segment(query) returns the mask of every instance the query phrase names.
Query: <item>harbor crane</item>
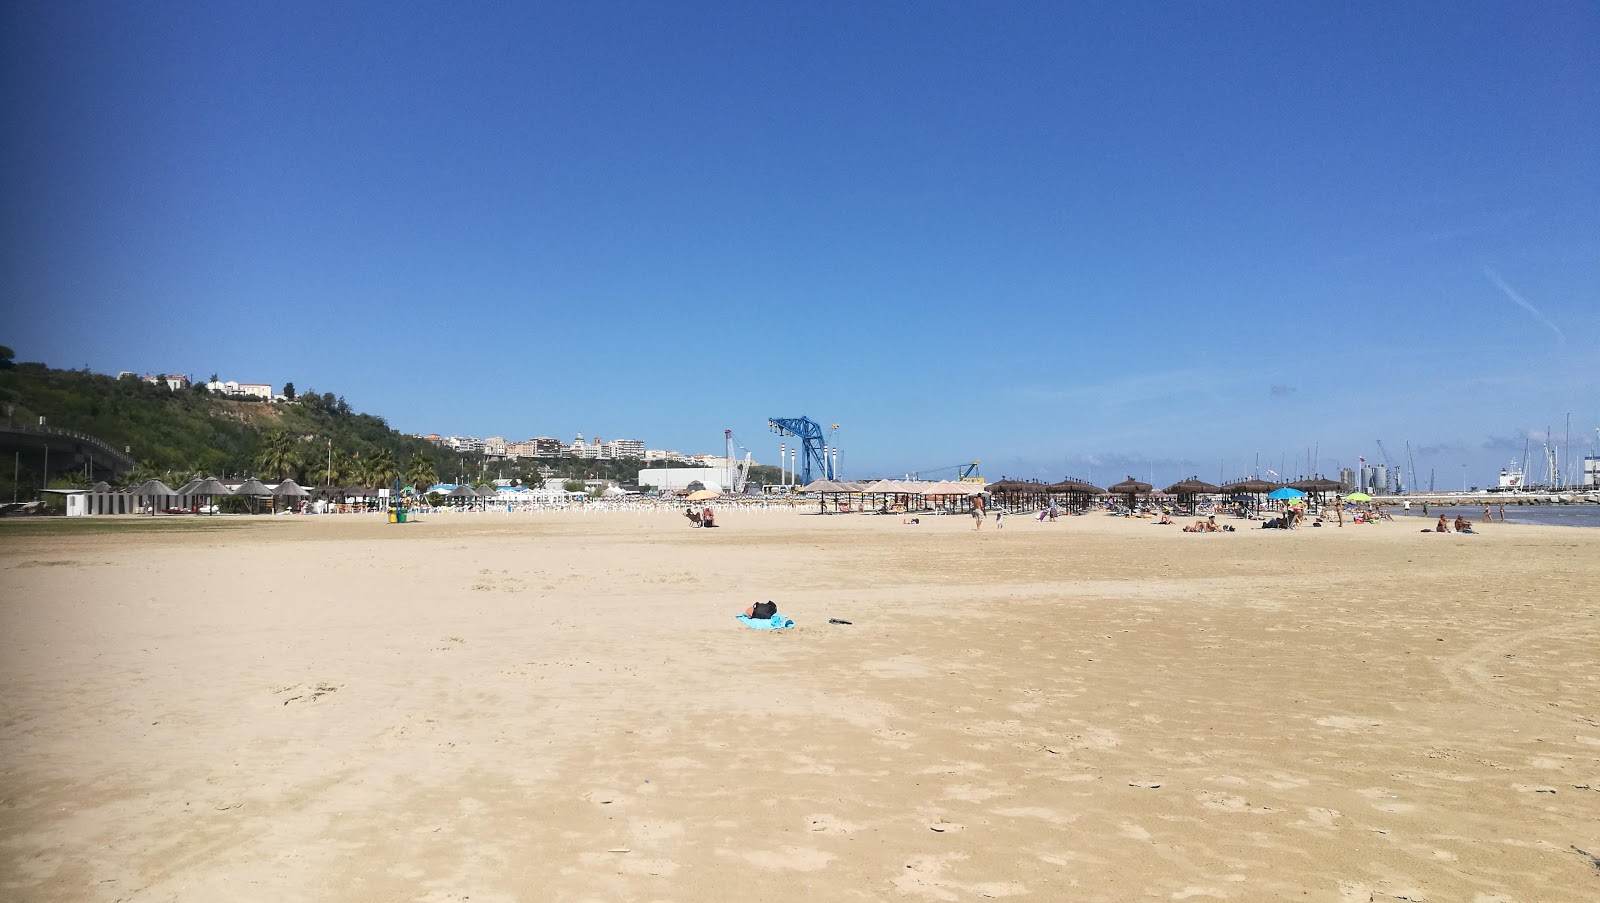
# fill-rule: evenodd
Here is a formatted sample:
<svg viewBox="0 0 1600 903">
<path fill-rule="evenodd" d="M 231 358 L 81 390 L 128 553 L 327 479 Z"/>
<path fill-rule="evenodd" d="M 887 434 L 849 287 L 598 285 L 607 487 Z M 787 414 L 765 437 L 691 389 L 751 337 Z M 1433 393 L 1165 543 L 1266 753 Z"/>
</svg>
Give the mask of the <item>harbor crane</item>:
<svg viewBox="0 0 1600 903">
<path fill-rule="evenodd" d="M 964 482 L 975 482 L 980 483 L 984 482 L 983 477 L 978 473 L 979 461 L 975 460 L 970 462 L 925 469 L 912 472 L 911 476 L 920 479 L 925 478 L 925 475 L 939 473 L 952 470 L 956 472 L 958 480 Z"/>
<path fill-rule="evenodd" d="M 815 474 L 817 478 L 831 480 L 835 479 L 834 466 L 830 456 L 826 451 L 827 447 L 822 427 L 806 415 L 796 418 L 769 418 L 769 427 L 780 435 L 800 439 L 800 485 L 805 486 L 812 482 Z M 832 427 L 837 430 L 837 423 Z"/>
</svg>

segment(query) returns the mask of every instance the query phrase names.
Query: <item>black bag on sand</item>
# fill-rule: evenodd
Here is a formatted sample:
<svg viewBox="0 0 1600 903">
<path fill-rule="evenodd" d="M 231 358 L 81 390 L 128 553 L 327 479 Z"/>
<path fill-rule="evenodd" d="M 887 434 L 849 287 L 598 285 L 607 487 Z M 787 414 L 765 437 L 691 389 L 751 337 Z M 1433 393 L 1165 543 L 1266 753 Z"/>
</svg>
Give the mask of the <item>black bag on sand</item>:
<svg viewBox="0 0 1600 903">
<path fill-rule="evenodd" d="M 778 610 L 776 604 L 770 601 L 756 603 L 753 607 L 752 614 L 752 618 L 756 620 L 767 620 L 776 615 Z"/>
</svg>

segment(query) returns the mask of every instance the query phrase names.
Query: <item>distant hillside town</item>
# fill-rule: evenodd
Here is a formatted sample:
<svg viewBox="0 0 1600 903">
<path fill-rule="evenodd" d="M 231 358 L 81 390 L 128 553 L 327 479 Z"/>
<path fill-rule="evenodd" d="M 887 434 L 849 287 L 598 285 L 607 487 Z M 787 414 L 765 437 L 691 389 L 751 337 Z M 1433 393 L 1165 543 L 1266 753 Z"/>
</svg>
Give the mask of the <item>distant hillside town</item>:
<svg viewBox="0 0 1600 903">
<path fill-rule="evenodd" d="M 274 402 L 292 401 L 295 397 L 292 383 L 286 384 L 284 393 L 275 393 L 271 384 L 243 383 L 231 380 L 222 381 L 213 376 L 211 380 L 197 384 L 184 374 L 136 374 L 131 371 L 122 371 L 117 374 L 118 379 L 137 377 L 142 382 L 158 386 L 164 384 L 172 391 L 186 390 L 197 386 L 211 393 L 227 397 L 250 398 Z"/>
<path fill-rule="evenodd" d="M 454 451 L 481 455 L 487 460 L 517 461 L 523 459 L 567 459 L 609 461 L 631 460 L 649 463 L 695 467 L 727 467 L 727 456 L 707 454 L 685 454 L 674 450 L 648 449 L 640 439 L 616 439 L 605 441 L 598 437 L 586 441 L 580 432 L 570 444 L 551 437 L 536 437 L 520 441 L 510 441 L 500 435 L 484 439 L 460 435 L 443 436 L 435 434 L 407 434 Z M 173 391 L 186 390 L 197 385 L 210 393 L 226 397 L 253 399 L 278 403 L 293 402 L 296 398 L 293 383 L 286 383 L 283 392 L 276 392 L 271 384 L 219 380 L 215 375 L 208 381 L 197 384 L 186 374 L 136 374 L 131 371 L 121 371 L 118 379 L 135 377 L 151 385 L 165 385 Z"/>
<path fill-rule="evenodd" d="M 458 451 L 482 455 L 487 460 L 554 459 L 570 459 L 608 461 L 630 461 L 692 467 L 727 467 L 728 457 L 710 454 L 685 454 L 674 450 L 648 449 L 643 441 L 638 439 L 615 439 L 606 441 L 598 437 L 586 441 L 580 432 L 570 444 L 551 437 L 536 437 L 520 441 L 509 441 L 500 435 L 484 439 L 468 436 L 443 436 L 436 434 L 414 436 L 439 446 Z"/>
</svg>

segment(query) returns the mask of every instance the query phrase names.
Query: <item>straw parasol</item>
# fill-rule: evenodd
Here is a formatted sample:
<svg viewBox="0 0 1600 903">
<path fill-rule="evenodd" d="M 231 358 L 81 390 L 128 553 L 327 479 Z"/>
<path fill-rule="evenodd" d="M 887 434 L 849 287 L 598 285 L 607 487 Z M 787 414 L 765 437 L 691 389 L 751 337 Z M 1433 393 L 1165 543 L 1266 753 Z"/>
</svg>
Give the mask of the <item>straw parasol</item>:
<svg viewBox="0 0 1600 903">
<path fill-rule="evenodd" d="M 1165 492 L 1179 497 L 1206 494 L 1214 494 L 1221 491 L 1219 487 L 1201 480 L 1194 476 L 1176 483 L 1166 488 Z"/>
<path fill-rule="evenodd" d="M 225 496 L 233 494 L 224 484 L 212 477 L 200 480 L 192 481 L 180 494 L 190 496 L 203 496 L 208 497 Z"/>
<path fill-rule="evenodd" d="M 286 479 L 271 491 L 275 497 L 303 497 L 308 496 L 312 493 L 300 486 L 293 479 Z"/>
<path fill-rule="evenodd" d="M 1127 506 L 1130 510 L 1135 507 L 1137 497 L 1151 492 L 1153 488 L 1150 484 L 1137 480 L 1130 475 L 1127 479 L 1114 485 L 1107 487 L 1107 492 L 1112 495 L 1126 497 Z"/>
<path fill-rule="evenodd" d="M 171 497 L 176 495 L 175 491 L 159 479 L 150 479 L 127 491 L 131 494 L 136 496 L 155 497 Z M 150 506 L 152 517 L 156 510 L 156 505 L 153 501 Z"/>
<path fill-rule="evenodd" d="M 251 497 L 252 513 L 259 513 L 259 497 L 272 497 L 272 490 L 256 479 L 252 478 L 233 490 L 233 495 Z"/>
</svg>

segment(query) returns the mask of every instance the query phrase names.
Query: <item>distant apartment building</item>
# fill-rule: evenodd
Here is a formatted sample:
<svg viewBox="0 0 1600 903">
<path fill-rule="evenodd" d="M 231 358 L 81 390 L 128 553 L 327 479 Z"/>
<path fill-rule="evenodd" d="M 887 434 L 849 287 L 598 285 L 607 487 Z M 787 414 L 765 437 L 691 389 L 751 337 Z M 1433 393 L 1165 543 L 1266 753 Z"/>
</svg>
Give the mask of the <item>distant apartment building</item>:
<svg viewBox="0 0 1600 903">
<path fill-rule="evenodd" d="M 1355 472 L 1352 468 L 1344 467 L 1339 470 L 1339 481 L 1342 492 L 1353 492 L 1357 487 L 1357 477 Z"/>
<path fill-rule="evenodd" d="M 608 460 L 612 457 L 610 449 L 599 436 L 588 442 L 585 441 L 581 433 L 579 433 L 569 448 L 566 456 L 579 459 L 594 460 Z"/>
<path fill-rule="evenodd" d="M 644 441 L 635 439 L 613 439 L 608 445 L 611 459 L 644 459 L 646 452 Z"/>
<path fill-rule="evenodd" d="M 675 450 L 647 449 L 644 456 L 646 463 L 652 463 L 659 462 L 673 464 L 689 464 L 694 463 L 690 457 Z"/>
<path fill-rule="evenodd" d="M 564 446 L 560 440 L 552 437 L 535 437 L 532 441 L 535 447 L 535 456 L 542 458 L 557 458 L 563 456 Z"/>
<path fill-rule="evenodd" d="M 422 437 L 424 440 L 434 444 L 442 444 L 444 440 L 440 434 L 432 433 Z"/>
<path fill-rule="evenodd" d="M 443 439 L 441 444 L 459 452 L 474 453 L 483 453 L 485 449 L 485 442 L 475 437 L 452 435 Z"/>
<path fill-rule="evenodd" d="M 488 456 L 495 457 L 506 457 L 508 452 L 508 447 L 507 442 L 504 437 L 498 436 L 494 436 L 484 440 L 483 453 Z"/>
<path fill-rule="evenodd" d="M 261 384 L 243 383 L 231 381 L 210 381 L 205 384 L 205 388 L 212 393 L 228 396 L 241 396 L 256 397 L 270 401 L 274 396 L 273 387 L 269 384 Z"/>
<path fill-rule="evenodd" d="M 510 442 L 506 444 L 506 456 L 514 460 L 524 458 L 530 458 L 537 457 L 537 443 L 533 438 L 524 441 Z"/>
</svg>

